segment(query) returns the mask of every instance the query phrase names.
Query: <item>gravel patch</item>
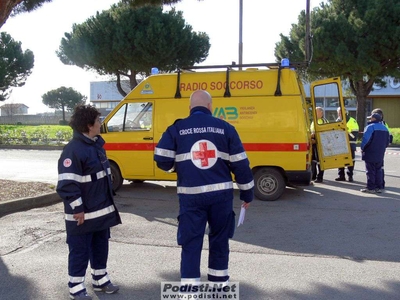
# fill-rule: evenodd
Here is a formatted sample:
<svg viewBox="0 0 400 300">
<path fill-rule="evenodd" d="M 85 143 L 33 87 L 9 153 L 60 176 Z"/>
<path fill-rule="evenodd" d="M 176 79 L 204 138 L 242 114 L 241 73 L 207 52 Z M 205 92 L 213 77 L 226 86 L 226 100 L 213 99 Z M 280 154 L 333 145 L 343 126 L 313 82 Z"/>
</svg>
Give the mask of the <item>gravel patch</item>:
<svg viewBox="0 0 400 300">
<path fill-rule="evenodd" d="M 17 181 L 5 180 L 0 179 L 0 201 L 10 200 L 22 198 L 34 197 L 50 193 L 55 191 L 55 186 L 51 184 L 47 183 L 39 182 L 21 182 Z"/>
</svg>

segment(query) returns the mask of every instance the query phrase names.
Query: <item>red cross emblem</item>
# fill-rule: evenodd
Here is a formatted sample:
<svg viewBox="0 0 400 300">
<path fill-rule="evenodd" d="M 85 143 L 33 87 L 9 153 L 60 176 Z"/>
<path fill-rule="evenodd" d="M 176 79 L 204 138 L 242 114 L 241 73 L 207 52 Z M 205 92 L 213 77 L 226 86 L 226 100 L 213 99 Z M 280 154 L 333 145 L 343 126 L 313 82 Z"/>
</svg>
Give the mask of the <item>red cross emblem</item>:
<svg viewBox="0 0 400 300">
<path fill-rule="evenodd" d="M 66 158 L 63 162 L 63 166 L 67 168 L 71 166 L 72 164 L 72 160 L 68 158 Z"/>
<path fill-rule="evenodd" d="M 209 141 L 205 140 L 200 140 L 192 146 L 191 153 L 192 158 L 192 162 L 198 167 L 202 169 L 206 169 L 210 168 L 214 165 L 217 160 L 217 149 L 213 143 Z"/>
</svg>

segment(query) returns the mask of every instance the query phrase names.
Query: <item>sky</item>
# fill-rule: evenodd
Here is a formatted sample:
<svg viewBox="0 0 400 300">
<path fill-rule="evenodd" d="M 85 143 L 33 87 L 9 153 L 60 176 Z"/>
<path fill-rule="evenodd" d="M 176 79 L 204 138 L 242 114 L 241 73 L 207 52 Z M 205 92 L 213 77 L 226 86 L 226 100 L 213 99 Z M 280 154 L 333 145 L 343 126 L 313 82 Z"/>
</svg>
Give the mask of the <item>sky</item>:
<svg viewBox="0 0 400 300">
<path fill-rule="evenodd" d="M 55 111 L 42 104 L 42 95 L 49 91 L 63 86 L 72 88 L 89 98 L 90 94 L 90 82 L 109 80 L 109 77 L 102 77 L 93 72 L 87 71 L 75 66 L 65 66 L 55 54 L 58 49 L 65 32 L 71 32 L 73 23 L 79 24 L 101 11 L 109 9 L 118 0 L 54 0 L 50 3 L 46 3 L 36 11 L 22 14 L 9 18 L 0 30 L 6 32 L 12 36 L 14 40 L 20 41 L 23 51 L 29 49 L 34 52 L 35 60 L 33 71 L 23 87 L 14 88 L 9 99 L 2 103 L 23 103 L 29 107 L 28 113 L 32 114 Z M 279 34 L 288 35 L 292 24 L 297 23 L 298 14 L 306 8 L 306 0 L 243 0 L 243 24 L 242 31 L 243 53 L 243 64 L 275 62 L 274 53 L 275 43 L 280 41 Z M 176 10 L 183 11 L 183 17 L 187 24 L 191 25 L 194 32 L 205 32 L 209 35 L 211 46 L 208 58 L 200 65 L 215 65 L 228 64 L 239 61 L 239 8 L 240 0 L 185 0 L 175 5 Z M 311 9 L 319 4 L 323 0 L 311 0 Z"/>
</svg>

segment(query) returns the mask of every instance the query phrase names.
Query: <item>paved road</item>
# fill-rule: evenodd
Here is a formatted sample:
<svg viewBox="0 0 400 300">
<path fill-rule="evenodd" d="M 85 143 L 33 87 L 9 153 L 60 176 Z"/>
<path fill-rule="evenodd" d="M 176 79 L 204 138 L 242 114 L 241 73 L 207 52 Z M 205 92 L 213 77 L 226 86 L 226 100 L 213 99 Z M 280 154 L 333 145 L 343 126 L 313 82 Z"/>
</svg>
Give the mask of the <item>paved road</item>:
<svg viewBox="0 0 400 300">
<path fill-rule="evenodd" d="M 326 172 L 325 183 L 305 188 L 287 188 L 282 198 L 274 202 L 254 201 L 247 213 L 244 225 L 239 227 L 231 243 L 231 261 L 230 265 L 231 281 L 240 282 L 240 299 L 302 299 L 399 299 L 400 289 L 400 193 L 399 182 L 400 158 L 396 149 L 390 149 L 386 158 L 387 192 L 381 195 L 366 195 L 357 191 L 366 184 L 362 162 L 356 163 L 355 183 L 335 182 L 336 173 L 333 169 Z M 113 228 L 109 265 L 110 275 L 122 288 L 117 295 L 96 295 L 88 288 L 94 299 L 152 299 L 160 299 L 160 281 L 179 281 L 179 261 L 180 249 L 176 245 L 176 217 L 178 209 L 175 187 L 165 182 L 147 182 L 140 184 L 124 184 L 115 199 L 122 216 L 123 224 Z M 9 215 L 0 219 L 0 274 L 2 281 L 0 288 L 0 299 L 68 299 L 67 282 L 67 251 L 61 203 L 47 207 Z M 202 258 L 202 280 L 206 278 L 207 249 Z M 240 200 L 235 200 L 235 212 L 239 211 Z M 0 150 L 0 166 L 4 158 Z M 45 158 L 50 158 L 54 154 L 46 154 Z M 4 179 L 2 167 L 0 177 Z M 89 272 L 86 278 L 90 282 Z"/>
<path fill-rule="evenodd" d="M 57 184 L 57 162 L 62 150 L 51 150 L 47 151 L 33 150 L 0 149 L 0 179 L 5 179 L 19 181 L 37 181 Z"/>
</svg>

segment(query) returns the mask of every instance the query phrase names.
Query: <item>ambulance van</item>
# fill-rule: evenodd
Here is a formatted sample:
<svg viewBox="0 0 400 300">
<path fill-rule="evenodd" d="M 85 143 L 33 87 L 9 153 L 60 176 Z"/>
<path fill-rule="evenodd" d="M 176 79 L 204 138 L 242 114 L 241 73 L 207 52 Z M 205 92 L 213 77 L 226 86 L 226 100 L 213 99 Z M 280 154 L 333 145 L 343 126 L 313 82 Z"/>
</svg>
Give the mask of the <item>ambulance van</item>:
<svg viewBox="0 0 400 300">
<path fill-rule="evenodd" d="M 318 102 L 328 89 L 331 95 L 336 88 L 334 103 L 344 109 L 339 77 L 313 83 L 311 87 L 311 100 L 307 100 L 303 86 L 291 64 L 283 65 L 275 63 L 267 64 L 200 66 L 179 70 L 175 73 L 157 74 L 149 76 L 134 88 L 105 118 L 102 125 L 102 135 L 106 142 L 105 147 L 110 162 L 114 190 L 119 190 L 124 180 L 139 182 L 147 180 L 158 181 L 176 181 L 176 174 L 165 172 L 157 168 L 153 160 L 154 150 L 162 134 L 175 120 L 187 117 L 189 113 L 189 96 L 198 89 L 209 91 L 213 99 L 213 115 L 230 123 L 237 129 L 249 159 L 254 176 L 256 197 L 262 200 L 277 200 L 285 190 L 286 186 L 309 185 L 311 181 L 312 147 L 310 124 L 315 117 L 315 98 Z M 351 165 L 352 161 L 345 122 L 336 122 L 331 119 L 329 124 L 315 124 L 316 137 L 321 167 L 327 169 Z"/>
</svg>

